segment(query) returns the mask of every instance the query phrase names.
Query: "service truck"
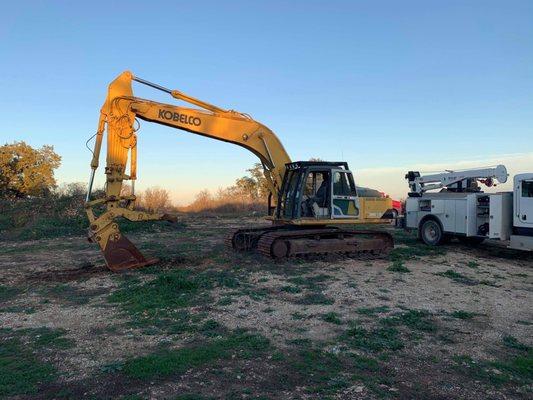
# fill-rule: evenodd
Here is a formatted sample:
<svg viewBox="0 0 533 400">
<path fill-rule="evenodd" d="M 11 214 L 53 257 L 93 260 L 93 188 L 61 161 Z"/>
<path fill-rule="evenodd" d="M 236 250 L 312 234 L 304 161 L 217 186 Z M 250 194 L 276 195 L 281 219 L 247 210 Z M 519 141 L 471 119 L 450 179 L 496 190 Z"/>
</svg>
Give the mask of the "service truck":
<svg viewBox="0 0 533 400">
<path fill-rule="evenodd" d="M 529 251 L 533 250 L 533 173 L 517 174 L 513 180 L 513 191 L 506 192 L 484 193 L 481 186 L 493 187 L 498 182 L 504 184 L 509 176 L 504 165 L 492 167 L 464 170 L 448 170 L 442 173 L 427 175 L 422 175 L 416 171 L 409 171 L 406 175 L 410 189 L 405 207 L 405 228 L 418 230 L 419 238 L 428 245 L 436 245 L 448 241 L 454 237 L 465 243 L 476 244 L 488 239 L 504 242 L 510 248 Z"/>
</svg>

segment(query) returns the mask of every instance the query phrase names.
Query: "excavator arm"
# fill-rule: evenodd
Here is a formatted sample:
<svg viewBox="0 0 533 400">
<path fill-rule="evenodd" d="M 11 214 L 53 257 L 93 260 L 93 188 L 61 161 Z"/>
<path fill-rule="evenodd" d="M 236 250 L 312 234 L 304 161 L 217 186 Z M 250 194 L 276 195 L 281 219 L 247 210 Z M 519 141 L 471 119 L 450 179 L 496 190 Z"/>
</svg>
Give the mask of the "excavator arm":
<svg viewBox="0 0 533 400">
<path fill-rule="evenodd" d="M 247 115 L 231 110 L 226 110 L 194 98 L 176 90 L 171 90 L 133 76 L 131 72 L 126 71 L 117 77 L 109 86 L 107 98 L 101 110 L 91 165 L 91 174 L 85 208 L 90 222 L 89 239 L 98 243 L 103 252 L 108 267 L 115 271 L 145 266 L 158 261 L 145 259 L 130 241 L 120 231 L 115 219 L 121 217 L 134 221 L 161 220 L 173 220 L 167 215 L 134 210 L 137 152 L 137 118 L 238 145 L 247 149 L 256 155 L 262 163 L 266 180 L 273 198 L 277 199 L 287 164 L 291 161 L 281 142 L 271 130 Z M 199 108 L 193 108 L 161 103 L 135 97 L 132 88 L 132 81 L 136 81 L 167 93 L 177 99 Z M 99 165 L 100 150 L 106 131 L 107 135 L 106 183 L 104 199 L 91 200 L 91 194 L 95 172 Z M 132 194 L 122 195 L 124 180 L 131 180 Z M 104 204 L 105 209 L 100 215 L 96 215 L 94 209 Z M 127 172 L 128 158 L 130 165 Z"/>
</svg>

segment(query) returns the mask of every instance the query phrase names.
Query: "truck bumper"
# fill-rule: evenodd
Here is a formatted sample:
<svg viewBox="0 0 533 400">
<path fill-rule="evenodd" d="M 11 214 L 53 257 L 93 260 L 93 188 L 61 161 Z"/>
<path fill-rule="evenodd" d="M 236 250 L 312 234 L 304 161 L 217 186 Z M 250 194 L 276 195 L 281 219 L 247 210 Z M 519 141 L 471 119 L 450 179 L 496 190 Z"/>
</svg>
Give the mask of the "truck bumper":
<svg viewBox="0 0 533 400">
<path fill-rule="evenodd" d="M 533 236 L 511 235 L 510 237 L 510 241 L 509 248 L 527 251 L 533 251 Z"/>
</svg>

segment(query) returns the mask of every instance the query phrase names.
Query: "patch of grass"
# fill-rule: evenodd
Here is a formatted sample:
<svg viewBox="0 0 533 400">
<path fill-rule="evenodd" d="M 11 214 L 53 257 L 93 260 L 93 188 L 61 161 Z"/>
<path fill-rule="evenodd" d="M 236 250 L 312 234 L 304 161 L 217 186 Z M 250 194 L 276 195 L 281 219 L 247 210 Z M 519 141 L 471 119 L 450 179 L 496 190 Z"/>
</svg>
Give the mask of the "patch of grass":
<svg viewBox="0 0 533 400">
<path fill-rule="evenodd" d="M 312 342 L 310 339 L 306 338 L 297 338 L 295 339 L 287 340 L 287 343 L 295 346 L 309 348 L 312 346 Z"/>
<path fill-rule="evenodd" d="M 17 313 L 32 314 L 36 312 L 35 308 L 16 305 L 16 306 L 7 307 L 2 309 L 3 312 L 10 313 Z"/>
<path fill-rule="evenodd" d="M 458 310 L 451 313 L 450 312 L 450 316 L 457 319 L 468 320 L 474 318 L 474 317 L 476 314 L 474 313 L 462 310 Z"/>
<path fill-rule="evenodd" d="M 282 286 L 280 290 L 288 293 L 301 293 L 302 291 L 302 289 L 297 286 L 291 285 Z"/>
<path fill-rule="evenodd" d="M 475 261 L 469 261 L 467 264 L 468 267 L 473 269 L 477 269 L 479 267 L 479 263 L 478 263 Z"/>
<path fill-rule="evenodd" d="M 356 289 L 358 287 L 356 282 L 354 281 L 348 281 L 346 285 L 351 288 Z"/>
<path fill-rule="evenodd" d="M 87 304 L 93 297 L 107 292 L 106 288 L 90 290 L 83 290 L 77 287 L 65 283 L 61 283 L 56 285 L 43 287 L 39 289 L 40 294 L 48 298 L 52 298 L 72 304 L 79 305 Z"/>
<path fill-rule="evenodd" d="M 135 281 L 128 280 L 123 283 L 120 288 L 109 296 L 108 300 L 113 303 L 117 303 L 127 312 L 134 315 L 144 314 L 145 315 L 156 314 L 196 304 L 198 295 L 201 290 L 211 287 L 210 283 L 202 280 L 194 276 L 185 271 L 178 271 L 174 272 L 162 273 L 153 280 L 147 283 L 141 284 Z"/>
<path fill-rule="evenodd" d="M 214 287 L 214 281 L 202 274 L 194 274 L 189 271 L 179 270 L 157 274 L 151 281 L 143 283 L 136 279 L 125 279 L 119 288 L 108 297 L 108 301 L 117 304 L 126 313 L 130 315 L 133 325 L 149 329 L 144 333 L 151 334 L 156 333 L 155 329 L 163 330 L 169 333 L 176 334 L 194 330 L 199 327 L 195 324 L 200 318 L 196 315 L 191 315 L 186 308 L 206 303 L 210 297 L 208 291 Z"/>
<path fill-rule="evenodd" d="M 377 372 L 380 368 L 379 363 L 375 359 L 368 357 L 367 357 L 353 353 L 351 353 L 350 356 L 353 360 L 355 364 L 355 367 L 360 370 L 364 370 L 372 372 Z"/>
<path fill-rule="evenodd" d="M 515 337 L 508 335 L 502 338 L 504 345 L 507 347 L 521 351 L 525 351 L 527 352 L 531 351 L 531 347 L 528 346 L 518 341 Z"/>
<path fill-rule="evenodd" d="M 309 347 L 294 352 L 287 356 L 281 373 L 280 380 L 287 382 L 288 387 L 293 387 L 304 383 L 305 389 L 308 393 L 320 393 L 321 398 L 330 394 L 333 394 L 350 385 L 350 381 L 342 374 L 344 366 L 343 360 L 336 355 L 317 348 Z"/>
<path fill-rule="evenodd" d="M 342 335 L 342 339 L 350 346 L 358 349 L 373 352 L 379 352 L 385 350 L 391 350 L 393 351 L 402 349 L 404 346 L 402 339 L 401 341 L 400 332 L 393 326 L 375 328 L 371 330 L 367 330 L 354 322 L 348 330 Z"/>
<path fill-rule="evenodd" d="M 479 360 L 477 361 L 468 356 L 458 356 L 454 357 L 454 368 L 464 375 L 469 377 L 474 380 L 484 381 L 494 386 L 498 386 L 512 382 L 518 382 L 525 385 L 533 379 L 533 356 L 529 354 L 512 357 L 506 360 L 488 361 Z"/>
<path fill-rule="evenodd" d="M 224 333 L 225 332 L 225 328 L 220 324 L 216 321 L 211 319 L 206 321 L 200 326 L 199 331 L 201 333 L 204 335 L 209 337 L 213 337 Z"/>
<path fill-rule="evenodd" d="M 302 276 L 294 277 L 287 280 L 294 285 L 300 286 L 306 289 L 314 291 L 318 291 L 323 289 L 324 283 L 333 278 L 331 275 L 323 274 L 312 276 Z"/>
<path fill-rule="evenodd" d="M 285 386 L 288 390 L 292 390 L 296 387 L 301 387 L 303 392 L 298 397 L 308 397 L 304 393 L 309 393 L 310 397 L 323 399 L 346 398 L 341 393 L 347 387 L 362 383 L 366 388 L 380 398 L 392 396 L 386 390 L 382 390 L 380 384 L 392 385 L 394 380 L 389 371 L 375 359 L 367 356 L 353 353 L 333 353 L 307 343 L 305 346 L 300 346 L 294 351 L 290 351 L 283 357 L 278 369 L 277 380 Z"/>
<path fill-rule="evenodd" d="M 497 283 L 492 281 L 486 280 L 482 280 L 478 282 L 480 283 L 478 284 L 482 285 L 494 287 L 500 287 L 500 286 L 496 284 Z"/>
<path fill-rule="evenodd" d="M 403 261 L 399 260 L 394 260 L 392 264 L 386 269 L 389 271 L 403 273 L 408 273 L 411 271 L 404 265 Z"/>
<path fill-rule="evenodd" d="M 291 314 L 292 319 L 295 320 L 301 320 L 306 318 L 306 315 L 302 314 L 298 312 L 294 312 L 296 313 Z"/>
<path fill-rule="evenodd" d="M 239 296 L 247 296 L 251 299 L 257 301 L 261 301 L 265 299 L 270 294 L 270 290 L 266 288 L 260 288 L 248 287 L 248 286 L 241 289 L 241 290 L 237 292 L 233 292 L 232 295 Z"/>
<path fill-rule="evenodd" d="M 44 328 L 15 330 L 7 329 L 0 329 L 0 397 L 6 396 L 32 394 L 37 393 L 41 385 L 54 381 L 57 377 L 57 373 L 54 367 L 48 362 L 41 361 L 36 352 L 45 352 L 50 353 L 54 351 L 68 348 L 72 346 L 73 342 L 63 337 L 65 330 L 55 330 L 43 327 Z"/>
<path fill-rule="evenodd" d="M 30 394 L 37 393 L 40 386 L 54 380 L 56 375 L 55 369 L 48 363 L 42 362 L 36 358 L 32 351 L 17 338 L 8 338 L 0 341 L 0 396 L 8 396 Z"/>
<path fill-rule="evenodd" d="M 268 340 L 258 335 L 253 335 L 243 332 L 238 333 L 234 333 L 224 338 L 215 340 L 211 342 L 192 347 L 188 347 L 176 350 L 167 350 L 145 356 L 139 357 L 126 361 L 123 369 L 123 373 L 132 378 L 145 380 L 181 374 L 190 369 L 205 366 L 220 360 L 236 357 L 241 358 L 250 358 L 261 354 L 268 350 L 270 346 Z"/>
<path fill-rule="evenodd" d="M 331 305 L 335 303 L 334 299 L 323 294 L 319 292 L 313 292 L 308 294 L 307 294 L 301 298 L 296 301 L 300 304 L 316 304 Z"/>
<path fill-rule="evenodd" d="M 12 286 L 0 285 L 0 302 L 6 302 L 14 299 L 21 291 L 19 288 L 13 287 Z"/>
<path fill-rule="evenodd" d="M 364 315 L 371 316 L 387 312 L 389 311 L 389 307 L 387 306 L 376 306 L 378 307 L 363 308 L 359 308 L 355 311 L 359 314 Z"/>
<path fill-rule="evenodd" d="M 233 299 L 231 297 L 227 296 L 222 298 L 218 301 L 217 305 L 221 306 L 225 306 L 229 305 L 233 303 Z"/>
<path fill-rule="evenodd" d="M 342 321 L 340 317 L 337 313 L 333 312 L 329 312 L 327 313 L 322 315 L 322 320 L 324 320 L 326 322 L 338 325 L 342 324 Z"/>
<path fill-rule="evenodd" d="M 407 327 L 411 329 L 416 330 L 427 332 L 433 332 L 437 330 L 437 328 L 435 324 L 431 318 L 431 314 L 425 310 L 408 310 L 408 311 L 401 313 L 395 315 L 390 317 L 384 318 L 380 320 L 380 324 L 387 326 L 399 326 L 399 325 Z"/>
<path fill-rule="evenodd" d="M 198 278 L 202 280 L 208 282 L 212 285 L 220 287 L 224 287 L 233 289 L 241 286 L 244 279 L 244 276 L 238 276 L 234 271 L 228 270 L 207 270 L 202 273 Z"/>
<path fill-rule="evenodd" d="M 70 348 L 74 346 L 74 341 L 70 339 L 65 338 L 64 336 L 66 332 L 64 329 L 53 329 L 42 327 L 43 328 L 27 329 L 22 331 L 32 336 L 33 341 L 33 345 L 42 348 L 65 349 Z"/>
<path fill-rule="evenodd" d="M 467 285 L 475 285 L 479 283 L 480 283 L 462 274 L 450 269 L 449 269 L 444 272 L 440 272 L 435 274 L 436 275 L 449 278 L 456 282 L 461 283 Z"/>
<path fill-rule="evenodd" d="M 429 246 L 419 243 L 416 239 L 413 241 L 408 241 L 409 245 L 406 247 L 397 247 L 391 250 L 389 254 L 389 259 L 392 261 L 404 261 L 412 259 L 416 259 L 420 257 L 429 256 L 442 255 L 446 253 L 446 249 L 441 246 Z"/>
</svg>

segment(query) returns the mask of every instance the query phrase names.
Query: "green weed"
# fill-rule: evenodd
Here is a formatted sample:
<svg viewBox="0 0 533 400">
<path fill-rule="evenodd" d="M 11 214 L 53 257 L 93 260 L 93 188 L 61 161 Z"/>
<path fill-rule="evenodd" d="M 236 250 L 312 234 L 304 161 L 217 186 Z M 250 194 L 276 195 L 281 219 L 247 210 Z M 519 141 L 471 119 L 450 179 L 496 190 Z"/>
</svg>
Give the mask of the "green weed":
<svg viewBox="0 0 533 400">
<path fill-rule="evenodd" d="M 291 285 L 282 286 L 280 290 L 288 293 L 298 293 L 302 292 L 302 289 L 297 286 Z"/>
<path fill-rule="evenodd" d="M 64 336 L 66 332 L 64 329 L 53 329 L 42 327 L 43 328 L 27 329 L 21 331 L 27 333 L 32 337 L 33 341 L 33 345 L 42 348 L 65 349 L 70 348 L 74 346 L 74 341 L 70 339 L 65 338 Z"/>
<path fill-rule="evenodd" d="M 322 319 L 326 322 L 338 325 L 342 324 L 342 321 L 340 317 L 337 313 L 333 312 L 329 312 L 323 315 L 322 314 Z"/>
<path fill-rule="evenodd" d="M 517 381 L 525 385 L 533 379 L 533 357 L 529 354 L 512 357 L 506 360 L 490 361 L 477 361 L 468 356 L 458 356 L 454 357 L 454 368 L 464 375 L 469 377 L 474 380 L 485 381 L 495 386 L 499 386 L 513 381 Z"/>
<path fill-rule="evenodd" d="M 364 315 L 371 316 L 387 312 L 389 311 L 389 307 L 387 306 L 376 306 L 378 307 L 363 308 L 359 308 L 355 311 L 359 314 Z"/>
<path fill-rule="evenodd" d="M 299 301 L 296 301 L 300 304 L 316 304 L 331 305 L 335 303 L 334 299 L 323 294 L 319 292 L 312 292 L 297 300 Z"/>
<path fill-rule="evenodd" d="M 385 350 L 398 350 L 403 349 L 404 345 L 400 337 L 399 331 L 393 327 L 381 327 L 375 328 L 369 331 L 360 326 L 355 322 L 350 325 L 352 326 L 341 336 L 343 340 L 352 347 L 362 350 L 374 352 L 379 352 Z"/>
<path fill-rule="evenodd" d="M 411 271 L 404 265 L 403 261 L 399 260 L 394 260 L 392 264 L 386 269 L 389 271 L 403 273 L 408 273 Z"/>
<path fill-rule="evenodd" d="M 3 285 L 0 285 L 0 302 L 5 302 L 13 300 L 21 291 L 20 289 L 15 287 Z"/>
<path fill-rule="evenodd" d="M 30 394 L 37 393 L 38 389 L 42 384 L 50 382 L 56 378 L 56 370 L 48 363 L 44 363 L 38 360 L 30 349 L 29 349 L 17 338 L 9 338 L 0 341 L 0 396 L 8 396 Z"/>
<path fill-rule="evenodd" d="M 292 319 L 295 320 L 301 320 L 306 318 L 306 316 L 305 315 L 298 312 L 294 312 L 296 313 L 291 314 Z"/>
<path fill-rule="evenodd" d="M 464 320 L 468 320 L 474 318 L 474 317 L 476 314 L 474 313 L 462 310 L 457 310 L 459 311 L 455 311 L 450 314 L 451 317 Z"/>
<path fill-rule="evenodd" d="M 266 351 L 269 347 L 269 343 L 267 339 L 257 335 L 253 335 L 241 332 L 232 334 L 227 337 L 197 346 L 193 347 L 188 347 L 176 350 L 167 350 L 153 354 L 132 359 L 125 362 L 123 372 L 130 377 L 144 380 L 175 375 L 180 374 L 192 368 L 196 368 L 210 364 L 219 360 L 235 357 L 244 358 L 249 358 L 260 354 Z"/>
<path fill-rule="evenodd" d="M 450 269 L 449 269 L 444 272 L 440 272 L 435 274 L 436 275 L 449 278 L 456 282 L 461 283 L 467 285 L 475 285 L 479 283 L 480 283 L 462 274 Z"/>
<path fill-rule="evenodd" d="M 30 394 L 37 393 L 40 386 L 55 380 L 57 376 L 55 368 L 48 362 L 43 362 L 35 354 L 42 351 L 49 352 L 56 350 L 60 350 L 72 347 L 73 342 L 63 337 L 65 330 L 55 330 L 44 328 L 15 330 L 5 329 L 0 329 L 0 396 L 6 396 Z"/>
<path fill-rule="evenodd" d="M 381 319 L 380 322 L 383 326 L 404 326 L 414 330 L 417 330 L 427 332 L 433 332 L 437 330 L 435 323 L 431 320 L 431 315 L 428 311 L 424 310 L 409 310 L 402 313 L 397 314 L 393 316 Z"/>
<path fill-rule="evenodd" d="M 505 346 L 514 349 L 521 351 L 527 351 L 525 352 L 531 351 L 531 347 L 528 346 L 518 341 L 515 337 L 508 335 L 503 337 L 503 342 Z"/>
<path fill-rule="evenodd" d="M 391 250 L 389 254 L 389 259 L 392 261 L 404 261 L 412 259 L 416 259 L 420 257 L 427 256 L 432 256 L 445 254 L 446 250 L 442 247 L 436 246 L 427 246 L 416 241 L 412 242 L 410 241 L 408 247 L 397 247 Z"/>
</svg>

